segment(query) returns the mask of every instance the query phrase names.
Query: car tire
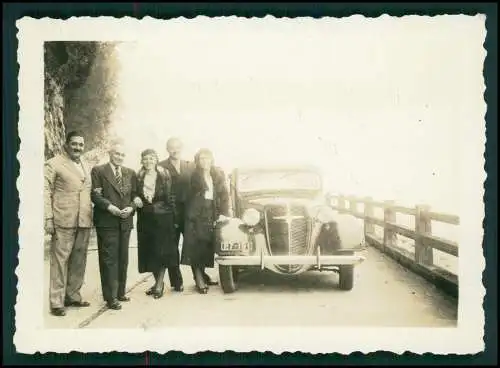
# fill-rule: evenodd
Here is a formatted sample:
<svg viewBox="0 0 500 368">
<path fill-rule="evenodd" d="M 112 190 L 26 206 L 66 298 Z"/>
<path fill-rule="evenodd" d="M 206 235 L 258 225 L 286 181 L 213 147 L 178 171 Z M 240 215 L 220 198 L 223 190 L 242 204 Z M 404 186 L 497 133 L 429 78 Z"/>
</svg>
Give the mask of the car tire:
<svg viewBox="0 0 500 368">
<path fill-rule="evenodd" d="M 339 267 L 339 288 L 342 290 L 348 291 L 352 290 L 354 281 L 354 266 L 352 265 L 342 265 L 340 266 Z"/>
<path fill-rule="evenodd" d="M 219 265 L 219 279 L 221 287 L 224 293 L 233 293 L 237 288 L 237 269 L 232 266 L 223 265 Z"/>
</svg>

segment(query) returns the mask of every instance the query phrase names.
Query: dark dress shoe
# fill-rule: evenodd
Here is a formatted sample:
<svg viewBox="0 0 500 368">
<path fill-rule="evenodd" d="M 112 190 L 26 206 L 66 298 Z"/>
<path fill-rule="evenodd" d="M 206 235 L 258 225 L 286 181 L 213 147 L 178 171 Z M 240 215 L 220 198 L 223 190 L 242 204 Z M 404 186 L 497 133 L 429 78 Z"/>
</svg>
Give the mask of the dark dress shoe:
<svg viewBox="0 0 500 368">
<path fill-rule="evenodd" d="M 212 286 L 218 285 L 218 282 L 217 281 L 213 281 L 207 274 L 204 274 L 203 278 L 204 278 L 205 283 Z"/>
<path fill-rule="evenodd" d="M 52 308 L 51 310 L 51 314 L 55 316 L 65 316 L 66 314 L 64 308 Z"/>
<path fill-rule="evenodd" d="M 127 302 L 131 300 L 130 297 L 124 296 L 120 296 L 116 299 L 118 299 L 118 301 L 125 302 Z"/>
<path fill-rule="evenodd" d="M 152 287 L 147 290 L 146 290 L 145 294 L 148 295 L 153 295 L 154 293 L 154 286 Z"/>
<path fill-rule="evenodd" d="M 108 308 L 111 309 L 116 310 L 120 310 L 122 307 L 118 301 L 119 300 L 114 300 L 112 301 L 107 303 Z"/>
<path fill-rule="evenodd" d="M 71 301 L 67 300 L 66 302 L 65 300 L 65 306 L 68 307 L 89 307 L 90 305 L 90 303 L 86 301 Z"/>
<path fill-rule="evenodd" d="M 177 292 L 182 292 L 184 291 L 184 287 L 181 285 L 182 286 L 177 286 L 173 287 L 173 290 Z"/>
</svg>

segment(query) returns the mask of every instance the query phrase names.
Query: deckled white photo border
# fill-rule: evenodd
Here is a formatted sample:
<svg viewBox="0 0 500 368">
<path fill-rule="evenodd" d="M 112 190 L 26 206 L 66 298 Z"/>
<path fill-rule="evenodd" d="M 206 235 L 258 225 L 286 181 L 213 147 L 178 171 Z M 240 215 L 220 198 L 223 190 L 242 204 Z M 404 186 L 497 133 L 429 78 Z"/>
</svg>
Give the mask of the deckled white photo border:
<svg viewBox="0 0 500 368">
<path fill-rule="evenodd" d="M 148 350 L 163 353 L 176 350 L 191 353 L 206 351 L 222 352 L 229 350 L 240 352 L 259 351 L 283 352 L 338 353 L 389 351 L 399 354 L 408 351 L 416 353 L 461 354 L 477 353 L 483 350 L 484 316 L 482 305 L 485 292 L 481 279 L 485 263 L 481 249 L 483 230 L 484 205 L 483 200 L 485 131 L 484 116 L 471 120 L 470 124 L 456 127 L 460 131 L 462 155 L 456 158 L 460 164 L 463 181 L 455 183 L 460 187 L 464 197 L 471 198 L 468 216 L 461 218 L 460 243 L 470 245 L 460 249 L 460 299 L 457 328 L 326 328 L 170 328 L 151 330 L 94 330 L 90 329 L 72 330 L 56 330 L 44 328 L 43 242 L 43 171 L 44 149 L 43 42 L 57 40 L 92 41 L 136 41 L 165 30 L 169 27 L 178 28 L 187 22 L 202 29 L 209 22 L 244 22 L 267 23 L 271 28 L 274 22 L 300 23 L 309 22 L 311 27 L 325 22 L 342 21 L 355 29 L 356 25 L 365 22 L 413 21 L 421 26 L 435 22 L 473 22 L 482 29 L 483 38 L 476 41 L 483 43 L 486 35 L 485 15 L 421 17 L 417 16 L 368 18 L 359 15 L 341 19 L 329 18 L 275 18 L 270 16 L 250 19 L 233 17 L 213 18 L 200 16 L 193 19 L 179 18 L 168 20 L 102 17 L 96 18 L 84 17 L 65 20 L 23 18 L 18 21 L 19 102 L 20 174 L 17 183 L 20 197 L 19 262 L 16 272 L 18 279 L 14 343 L 18 352 L 27 354 L 53 352 L 141 352 Z M 481 118 L 484 124 L 477 125 Z M 486 102 L 482 111 L 486 112 Z"/>
</svg>

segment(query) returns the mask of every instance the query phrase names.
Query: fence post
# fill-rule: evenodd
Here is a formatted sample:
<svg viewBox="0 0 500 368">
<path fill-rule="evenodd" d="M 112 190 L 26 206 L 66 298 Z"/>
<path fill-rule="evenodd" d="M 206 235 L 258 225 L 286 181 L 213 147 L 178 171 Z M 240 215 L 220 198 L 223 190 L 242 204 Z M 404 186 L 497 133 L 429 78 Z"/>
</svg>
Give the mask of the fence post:
<svg viewBox="0 0 500 368">
<path fill-rule="evenodd" d="M 396 214 L 393 209 L 394 204 L 394 200 L 388 200 L 384 202 L 384 247 L 390 247 L 395 245 L 395 232 L 386 224 L 389 222 L 396 223 Z"/>
<path fill-rule="evenodd" d="M 430 247 L 424 245 L 422 239 L 421 235 L 431 235 L 432 233 L 431 220 L 428 215 L 430 208 L 428 205 L 416 205 L 415 228 L 416 234 L 417 236 L 415 242 L 415 260 L 418 264 L 422 264 L 428 266 L 433 266 L 433 249 Z"/>
<path fill-rule="evenodd" d="M 339 195 L 337 198 L 338 208 L 338 212 L 341 213 L 345 212 L 346 211 L 345 196 L 343 195 Z"/>
<path fill-rule="evenodd" d="M 364 229 L 365 237 L 366 239 L 366 235 L 373 235 L 375 231 L 374 229 L 374 225 L 369 220 L 369 218 L 374 217 L 374 211 L 371 197 L 365 197 L 364 200 L 364 217 L 365 215 L 364 224 Z"/>
</svg>

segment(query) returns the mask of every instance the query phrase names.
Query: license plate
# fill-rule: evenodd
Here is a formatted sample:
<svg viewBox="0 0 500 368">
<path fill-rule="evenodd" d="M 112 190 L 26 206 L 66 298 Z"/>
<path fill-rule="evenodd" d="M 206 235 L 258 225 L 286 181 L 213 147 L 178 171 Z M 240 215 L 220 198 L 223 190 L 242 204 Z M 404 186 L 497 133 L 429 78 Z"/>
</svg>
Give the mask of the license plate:
<svg viewBox="0 0 500 368">
<path fill-rule="evenodd" d="M 249 249 L 249 243 L 247 242 L 222 242 L 221 245 L 221 250 L 224 251 L 248 251 Z"/>
</svg>

